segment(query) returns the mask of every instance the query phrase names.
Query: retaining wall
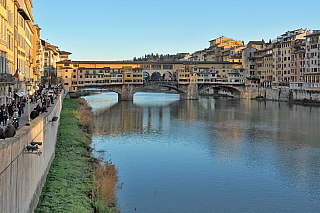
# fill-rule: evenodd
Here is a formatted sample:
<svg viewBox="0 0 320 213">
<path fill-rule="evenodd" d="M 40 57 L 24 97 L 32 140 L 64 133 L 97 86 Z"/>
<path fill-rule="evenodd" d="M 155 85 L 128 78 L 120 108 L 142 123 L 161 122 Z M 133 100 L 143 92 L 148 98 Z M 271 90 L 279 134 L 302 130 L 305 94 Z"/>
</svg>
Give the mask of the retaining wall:
<svg viewBox="0 0 320 213">
<path fill-rule="evenodd" d="M 314 90 L 296 90 L 287 88 L 283 88 L 273 89 L 265 88 L 267 89 L 263 89 L 261 94 L 264 98 L 268 100 L 287 101 L 301 101 L 305 99 L 308 100 L 315 101 L 319 101 L 320 99 L 320 91 Z"/>
<path fill-rule="evenodd" d="M 18 213 L 33 212 L 36 207 L 52 161 L 55 154 L 55 148 L 59 123 L 59 120 L 55 122 L 51 122 L 52 118 L 56 115 L 59 119 L 64 95 L 62 92 L 57 101 L 48 108 L 48 112 L 43 113 L 35 119 L 31 121 L 31 125 L 22 127 L 13 138 L 8 138 L 3 141 L 0 141 L 0 173 L 5 170 L 0 176 L 0 212 L 5 213 L 13 212 Z M 43 154 L 40 156 L 34 153 L 23 151 L 25 146 L 27 146 L 32 141 L 39 142 L 43 142 L 43 145 L 39 147 Z M 9 165 L 10 165 L 6 170 L 4 169 Z"/>
</svg>

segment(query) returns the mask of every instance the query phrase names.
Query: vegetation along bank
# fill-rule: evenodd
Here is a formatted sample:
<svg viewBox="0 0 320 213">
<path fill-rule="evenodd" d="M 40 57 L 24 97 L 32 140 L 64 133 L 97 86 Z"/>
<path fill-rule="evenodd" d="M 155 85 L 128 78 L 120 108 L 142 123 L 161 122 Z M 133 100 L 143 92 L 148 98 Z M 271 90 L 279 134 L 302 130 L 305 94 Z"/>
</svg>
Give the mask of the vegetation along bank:
<svg viewBox="0 0 320 213">
<path fill-rule="evenodd" d="M 51 165 L 38 205 L 35 212 L 75 212 L 79 213 L 84 212 L 107 212 L 111 213 L 119 211 L 115 209 L 116 199 L 115 192 L 117 184 L 117 170 L 111 161 L 105 162 L 91 156 L 92 148 L 90 147 L 91 139 L 89 131 L 93 124 L 93 115 L 90 107 L 84 99 L 74 99 L 64 99 L 61 115 L 54 160 Z"/>
</svg>

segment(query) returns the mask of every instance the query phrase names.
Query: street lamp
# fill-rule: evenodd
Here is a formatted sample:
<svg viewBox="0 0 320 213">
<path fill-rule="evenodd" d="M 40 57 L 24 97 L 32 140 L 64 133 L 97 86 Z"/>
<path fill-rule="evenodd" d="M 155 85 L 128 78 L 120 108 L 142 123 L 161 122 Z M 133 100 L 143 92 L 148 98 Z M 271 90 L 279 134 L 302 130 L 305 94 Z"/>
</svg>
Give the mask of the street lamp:
<svg viewBox="0 0 320 213">
<path fill-rule="evenodd" d="M 29 94 L 32 88 L 32 85 L 29 81 L 26 85 L 27 89 L 27 94 L 28 100 L 27 98 L 28 104 L 28 120 L 26 124 L 26 126 L 30 126 L 30 94 Z"/>
</svg>

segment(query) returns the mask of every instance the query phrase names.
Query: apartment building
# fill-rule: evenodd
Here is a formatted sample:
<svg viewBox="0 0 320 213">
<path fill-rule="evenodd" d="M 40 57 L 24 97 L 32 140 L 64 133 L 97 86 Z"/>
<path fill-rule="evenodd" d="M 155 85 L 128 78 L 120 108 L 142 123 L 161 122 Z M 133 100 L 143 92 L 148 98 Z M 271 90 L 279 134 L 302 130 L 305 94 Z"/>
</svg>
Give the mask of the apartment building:
<svg viewBox="0 0 320 213">
<path fill-rule="evenodd" d="M 190 55 L 192 56 L 188 59 L 191 61 L 205 61 L 206 57 L 206 49 L 198 51 L 197 51 Z"/>
<path fill-rule="evenodd" d="M 281 86 L 289 87 L 291 78 L 291 46 L 292 42 L 293 42 L 300 39 L 304 39 L 307 34 L 310 32 L 306 29 L 301 29 L 303 28 L 295 30 L 286 32 L 280 36 L 279 35 L 273 44 L 273 65 L 274 79 L 273 83 L 274 87 Z"/>
<path fill-rule="evenodd" d="M 51 84 L 55 84 L 58 82 L 57 79 L 57 62 L 60 61 L 60 51 L 58 47 L 42 40 L 42 41 L 44 48 L 44 68 L 43 83 L 49 82 L 47 83 Z"/>
<path fill-rule="evenodd" d="M 317 30 L 305 36 L 306 38 L 306 61 L 305 84 L 306 82 L 305 87 L 309 89 L 318 88 L 320 88 L 320 36 L 320 31 L 318 30 Z"/>
<path fill-rule="evenodd" d="M 240 45 L 240 46 L 233 47 L 230 49 L 230 53 L 228 57 L 227 57 L 225 61 L 234 62 L 240 62 L 241 64 L 242 60 L 242 53 L 243 49 L 244 49 L 248 46 L 244 45 Z"/>
<path fill-rule="evenodd" d="M 34 21 L 32 11 L 33 5 L 31 0 L 2 0 L 0 3 L 0 17 L 1 21 L 0 44 L 0 104 L 7 104 L 14 100 L 19 101 L 27 95 L 26 84 L 28 82 L 35 84 L 34 67 L 34 34 L 35 30 L 33 25 Z"/>
<path fill-rule="evenodd" d="M 273 62 L 272 53 L 272 47 L 266 47 L 268 48 L 261 49 L 254 52 L 254 56 L 252 60 L 254 67 L 255 73 L 254 77 L 258 79 L 260 84 L 265 87 L 271 87 L 271 83 L 273 78 L 272 67 Z"/>
<path fill-rule="evenodd" d="M 290 67 L 291 69 L 291 73 L 290 88 L 297 89 L 301 89 L 305 87 L 305 72 L 306 66 L 305 62 L 306 48 L 305 50 L 306 44 L 306 40 L 304 39 L 297 39 L 297 40 L 291 42 L 291 63 Z"/>
<path fill-rule="evenodd" d="M 229 61 L 230 49 L 235 47 L 244 45 L 242 41 L 237 41 L 233 39 L 222 36 L 220 38 L 214 39 L 210 41 L 210 46 L 207 51 L 206 57 L 206 61 Z"/>
<path fill-rule="evenodd" d="M 33 62 L 32 67 L 34 83 L 34 88 L 37 89 L 37 85 L 41 82 L 41 77 L 43 76 L 44 64 L 44 48 L 42 45 L 40 37 L 40 32 L 41 28 L 37 25 L 34 25 L 33 28 L 34 33 L 33 40 Z"/>
</svg>

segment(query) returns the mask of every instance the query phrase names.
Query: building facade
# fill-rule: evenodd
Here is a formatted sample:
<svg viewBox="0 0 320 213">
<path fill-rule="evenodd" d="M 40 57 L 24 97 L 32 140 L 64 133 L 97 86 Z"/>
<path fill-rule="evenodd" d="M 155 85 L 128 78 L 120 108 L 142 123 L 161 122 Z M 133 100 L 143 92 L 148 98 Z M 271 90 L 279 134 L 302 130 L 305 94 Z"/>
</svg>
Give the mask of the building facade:
<svg viewBox="0 0 320 213">
<path fill-rule="evenodd" d="M 313 33 L 306 35 L 306 60 L 305 79 L 304 79 L 306 83 L 304 87 L 312 89 L 316 89 L 320 88 L 320 69 L 319 71 L 320 65 L 320 31 L 314 31 Z"/>
<path fill-rule="evenodd" d="M 31 0 L 1 0 L 0 5 L 1 31 L 0 42 L 0 104 L 6 104 L 10 103 L 14 100 L 19 101 L 27 95 L 26 86 L 26 82 L 34 82 L 33 63 L 34 51 L 34 39 L 33 41 L 34 31 L 33 25 L 34 21 L 32 11 L 33 5 Z"/>
</svg>

